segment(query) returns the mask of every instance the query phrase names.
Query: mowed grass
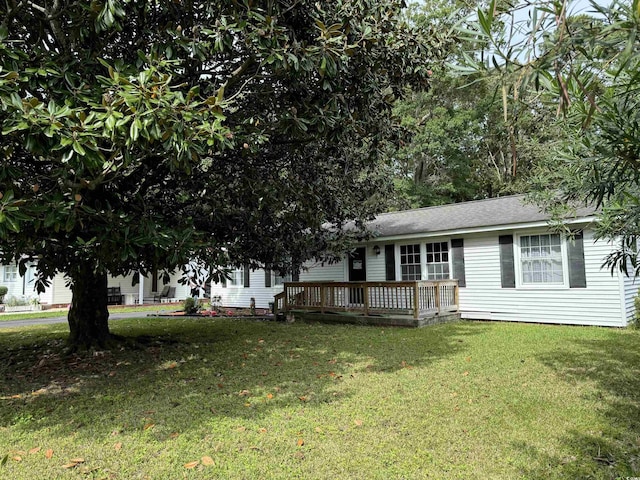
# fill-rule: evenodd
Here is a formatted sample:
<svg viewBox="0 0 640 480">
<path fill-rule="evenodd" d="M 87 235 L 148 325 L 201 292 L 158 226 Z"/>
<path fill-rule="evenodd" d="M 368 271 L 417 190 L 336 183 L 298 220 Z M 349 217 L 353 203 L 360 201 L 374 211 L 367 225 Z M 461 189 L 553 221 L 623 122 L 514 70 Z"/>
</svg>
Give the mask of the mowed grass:
<svg viewBox="0 0 640 480">
<path fill-rule="evenodd" d="M 228 478 L 232 479 L 277 478 L 333 479 L 506 478 L 615 478 L 640 475 L 640 331 L 632 330 L 473 322 L 462 322 L 419 329 L 381 328 L 298 323 L 286 324 L 235 319 L 143 319 L 112 321 L 113 333 L 138 338 L 138 347 L 62 358 L 65 325 L 0 330 L 0 458 L 6 457 L 0 479 L 80 478 L 133 479 Z"/>
</svg>

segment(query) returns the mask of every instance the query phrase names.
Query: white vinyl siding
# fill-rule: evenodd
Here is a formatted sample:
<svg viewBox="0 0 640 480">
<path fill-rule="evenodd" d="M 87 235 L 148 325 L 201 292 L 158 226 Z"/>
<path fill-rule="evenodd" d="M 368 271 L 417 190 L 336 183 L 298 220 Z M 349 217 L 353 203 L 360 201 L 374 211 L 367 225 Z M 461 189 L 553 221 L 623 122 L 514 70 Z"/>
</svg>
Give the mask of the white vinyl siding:
<svg viewBox="0 0 640 480">
<path fill-rule="evenodd" d="M 254 298 L 256 303 L 256 308 L 268 308 L 270 303 L 274 301 L 274 296 L 283 291 L 283 285 L 274 285 L 273 282 L 271 287 L 265 287 L 265 273 L 264 269 L 259 269 L 254 271 L 250 271 L 250 288 L 223 288 L 221 284 L 213 283 L 211 290 L 211 296 L 220 296 L 221 300 L 220 304 L 225 307 L 249 307 L 252 298 Z M 345 262 L 340 262 L 329 265 L 325 264 L 324 266 L 318 263 L 308 262 L 300 273 L 300 281 L 314 282 L 333 281 L 345 281 Z M 242 276 L 240 286 L 244 285 Z"/>
<path fill-rule="evenodd" d="M 567 324 L 622 326 L 623 307 L 618 278 L 612 276 L 609 270 L 601 268 L 603 260 L 611 250 L 611 245 L 601 240 L 594 244 L 592 230 L 584 229 L 585 268 L 587 288 L 574 288 L 542 285 L 535 288 L 520 287 L 511 289 L 501 289 L 498 235 L 504 233 L 490 233 L 465 236 L 465 263 L 467 286 L 459 292 L 461 309 L 463 318 Z"/>
<path fill-rule="evenodd" d="M 640 278 L 634 275 L 634 270 L 629 261 L 627 267 L 628 276 L 621 272 L 619 272 L 621 287 L 621 294 L 624 300 L 624 308 L 623 317 L 626 322 L 632 322 L 635 318 L 636 312 L 635 303 L 635 299 L 639 292 L 640 286 Z"/>
</svg>

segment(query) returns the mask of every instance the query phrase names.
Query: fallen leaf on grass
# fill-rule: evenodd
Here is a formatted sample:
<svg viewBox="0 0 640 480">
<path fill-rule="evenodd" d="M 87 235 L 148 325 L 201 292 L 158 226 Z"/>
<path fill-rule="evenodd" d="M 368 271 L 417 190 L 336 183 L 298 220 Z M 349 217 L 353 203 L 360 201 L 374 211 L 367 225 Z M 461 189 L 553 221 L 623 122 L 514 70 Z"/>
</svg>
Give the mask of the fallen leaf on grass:
<svg viewBox="0 0 640 480">
<path fill-rule="evenodd" d="M 354 424 L 357 426 L 361 426 L 363 425 L 363 421 L 359 419 L 355 419 L 357 420 L 354 420 Z"/>
<path fill-rule="evenodd" d="M 466 370 L 463 374 L 463 376 L 468 376 L 469 374 L 468 370 L 467 372 Z"/>
<path fill-rule="evenodd" d="M 267 431 L 267 429 L 263 427 L 264 428 L 260 428 L 259 431 L 258 429 L 259 433 L 266 433 Z"/>
<path fill-rule="evenodd" d="M 45 453 L 45 457 L 48 459 L 51 459 L 54 453 L 52 449 L 47 449 Z"/>
<path fill-rule="evenodd" d="M 22 460 L 22 457 L 18 455 L 17 455 L 13 457 L 12 457 L 14 461 L 19 462 L 23 461 Z"/>
<path fill-rule="evenodd" d="M 246 429 L 246 427 L 242 426 L 239 427 L 235 430 L 239 432 L 244 432 Z"/>
<path fill-rule="evenodd" d="M 194 461 L 184 464 L 184 468 L 188 469 L 192 469 L 198 466 L 201 463 L 198 461 Z"/>
<path fill-rule="evenodd" d="M 298 397 L 300 401 L 305 402 L 309 399 L 305 396 L 301 396 L 299 397 Z"/>
<path fill-rule="evenodd" d="M 207 466 L 214 466 L 215 464 L 214 460 L 209 456 L 203 456 L 201 459 L 201 461 L 202 465 Z"/>
<path fill-rule="evenodd" d="M 144 425 L 143 430 L 147 430 L 151 429 L 156 425 L 153 423 L 149 423 Z"/>
<path fill-rule="evenodd" d="M 29 454 L 34 454 L 38 453 L 41 449 L 41 447 L 37 447 L 33 448 L 29 450 Z"/>
<path fill-rule="evenodd" d="M 238 395 L 241 396 L 250 396 L 251 394 L 249 390 L 243 390 L 241 391 L 240 391 Z"/>
<path fill-rule="evenodd" d="M 86 461 L 82 458 L 74 458 L 76 459 L 71 459 L 68 463 L 62 466 L 62 468 L 69 469 L 74 468 Z"/>
<path fill-rule="evenodd" d="M 299 447 L 304 446 L 305 442 L 304 439 L 300 438 L 297 441 L 297 446 Z"/>
<path fill-rule="evenodd" d="M 122 448 L 122 442 L 117 442 L 114 446 L 114 447 L 116 451 L 120 451 Z"/>
<path fill-rule="evenodd" d="M 270 393 L 269 392 L 266 396 L 267 399 L 271 399 L 273 398 L 273 394 Z"/>
</svg>

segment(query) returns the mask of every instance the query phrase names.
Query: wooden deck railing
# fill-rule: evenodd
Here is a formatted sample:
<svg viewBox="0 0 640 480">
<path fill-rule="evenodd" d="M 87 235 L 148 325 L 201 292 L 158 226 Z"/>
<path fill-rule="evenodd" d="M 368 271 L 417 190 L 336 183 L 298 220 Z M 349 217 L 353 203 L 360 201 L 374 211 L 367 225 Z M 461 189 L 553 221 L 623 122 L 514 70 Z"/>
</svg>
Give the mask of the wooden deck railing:
<svg viewBox="0 0 640 480">
<path fill-rule="evenodd" d="M 305 282 L 285 283 L 283 292 L 275 296 L 275 313 L 293 310 L 302 310 L 323 312 L 361 312 L 366 315 L 373 314 L 386 314 L 409 315 L 416 319 L 426 316 L 448 312 L 458 311 L 458 284 L 456 280 L 441 280 L 437 281 L 364 282 Z"/>
</svg>

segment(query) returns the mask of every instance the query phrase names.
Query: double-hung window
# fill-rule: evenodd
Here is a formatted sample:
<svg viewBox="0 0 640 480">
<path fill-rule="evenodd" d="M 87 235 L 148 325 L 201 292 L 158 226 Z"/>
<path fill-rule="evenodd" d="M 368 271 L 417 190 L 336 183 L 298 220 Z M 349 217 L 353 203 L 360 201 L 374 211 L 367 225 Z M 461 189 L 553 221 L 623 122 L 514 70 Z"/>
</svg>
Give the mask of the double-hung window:
<svg viewBox="0 0 640 480">
<path fill-rule="evenodd" d="M 4 281 L 7 282 L 13 282 L 17 281 L 18 277 L 18 267 L 15 265 L 8 265 L 4 267 Z"/>
<path fill-rule="evenodd" d="M 230 277 L 228 283 L 229 286 L 236 287 L 242 287 L 244 284 L 244 270 L 242 269 L 235 269 L 230 272 Z"/>
<path fill-rule="evenodd" d="M 450 279 L 449 256 L 448 242 L 437 242 L 435 243 L 426 243 L 426 257 L 427 279 L 430 280 Z"/>
<path fill-rule="evenodd" d="M 564 282 L 563 265 L 562 242 L 560 234 L 551 233 L 549 234 L 526 235 L 520 236 L 520 255 L 521 281 L 522 285 L 538 285 L 551 284 L 562 285 Z"/>
<path fill-rule="evenodd" d="M 420 244 L 415 244 L 413 245 L 400 245 L 400 252 L 401 280 L 406 281 L 421 280 L 421 267 Z"/>
</svg>

